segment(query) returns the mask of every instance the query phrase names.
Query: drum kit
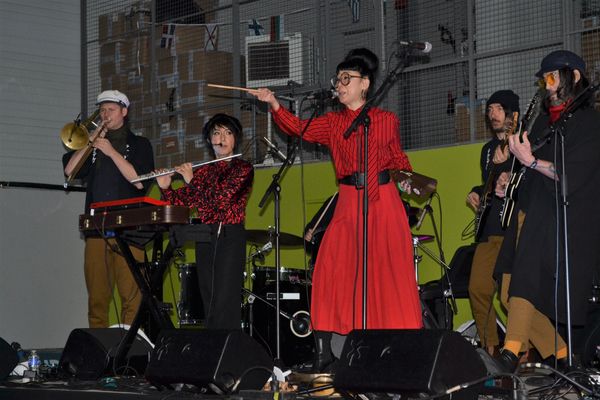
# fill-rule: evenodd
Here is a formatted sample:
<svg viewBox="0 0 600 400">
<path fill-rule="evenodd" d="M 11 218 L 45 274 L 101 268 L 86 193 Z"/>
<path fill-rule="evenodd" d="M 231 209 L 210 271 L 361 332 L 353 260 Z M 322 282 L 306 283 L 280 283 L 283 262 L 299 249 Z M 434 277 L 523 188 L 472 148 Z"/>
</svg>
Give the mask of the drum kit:
<svg viewBox="0 0 600 400">
<path fill-rule="evenodd" d="M 256 250 L 249 255 L 243 278 L 242 292 L 243 296 L 241 328 L 258 341 L 275 357 L 276 351 L 277 329 L 276 289 L 277 277 L 276 267 L 271 266 L 257 265 L 258 262 L 264 263 L 265 255 L 273 249 L 275 230 L 271 228 L 265 230 L 246 230 L 247 242 L 253 245 Z M 312 273 L 312 264 L 308 269 L 280 267 L 279 274 L 279 287 L 280 299 L 279 320 L 280 359 L 286 366 L 296 366 L 312 361 L 314 347 L 309 310 L 309 302 L 312 285 L 311 279 Z M 197 284 L 195 264 L 182 264 L 178 266 L 181 287 L 177 311 L 180 325 L 200 325 L 204 319 L 202 301 Z M 283 248 L 300 248 L 304 246 L 304 238 L 289 233 L 279 232 L 279 245 Z M 405 204 L 409 225 L 414 226 L 417 222 L 420 209 Z M 415 251 L 418 243 L 431 240 L 431 236 L 416 236 Z M 415 253 L 415 269 L 418 264 L 419 256 Z"/>
<path fill-rule="evenodd" d="M 247 241 L 258 249 L 248 257 L 248 264 L 243 276 L 242 329 L 262 344 L 271 354 L 275 355 L 276 325 L 276 267 L 257 265 L 257 261 L 264 260 L 264 257 L 272 248 L 274 230 L 247 230 Z M 314 346 L 309 315 L 309 302 L 311 287 L 310 275 L 304 269 L 281 267 L 279 272 L 280 284 L 281 360 L 288 366 L 298 365 L 311 360 Z M 197 275 L 195 264 L 178 264 L 177 268 L 180 281 L 180 295 L 177 304 L 177 313 L 180 326 L 189 325 L 201 325 L 204 318 L 203 305 L 197 282 Z M 304 239 L 293 234 L 281 232 L 279 236 L 280 247 L 299 248 L 304 245 Z"/>
</svg>

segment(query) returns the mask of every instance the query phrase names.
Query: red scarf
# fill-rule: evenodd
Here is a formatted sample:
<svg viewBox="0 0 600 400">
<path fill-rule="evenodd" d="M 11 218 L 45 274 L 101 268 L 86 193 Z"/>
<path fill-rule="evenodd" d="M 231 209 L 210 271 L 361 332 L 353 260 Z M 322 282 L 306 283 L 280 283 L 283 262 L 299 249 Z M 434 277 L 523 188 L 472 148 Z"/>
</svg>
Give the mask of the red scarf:
<svg viewBox="0 0 600 400">
<path fill-rule="evenodd" d="M 551 106 L 549 107 L 550 119 L 550 123 L 553 123 L 557 121 L 560 117 L 565 109 L 572 101 L 572 98 L 567 101 L 562 103 L 562 104 L 555 106 Z"/>
</svg>

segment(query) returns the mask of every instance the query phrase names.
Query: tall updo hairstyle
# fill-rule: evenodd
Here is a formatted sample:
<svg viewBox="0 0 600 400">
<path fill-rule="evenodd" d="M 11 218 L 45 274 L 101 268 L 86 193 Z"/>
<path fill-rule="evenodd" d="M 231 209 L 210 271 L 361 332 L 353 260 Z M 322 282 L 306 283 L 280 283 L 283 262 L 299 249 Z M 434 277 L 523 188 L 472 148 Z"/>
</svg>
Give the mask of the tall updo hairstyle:
<svg viewBox="0 0 600 400">
<path fill-rule="evenodd" d="M 243 137 L 243 130 L 240 121 L 235 117 L 222 113 L 218 113 L 209 119 L 205 124 L 203 128 L 203 136 L 208 146 L 210 152 L 213 157 L 217 157 L 212 144 L 211 137 L 214 129 L 218 126 L 224 127 L 230 130 L 233 134 L 235 139 L 235 143 L 233 151 L 237 154 L 241 145 Z"/>
<path fill-rule="evenodd" d="M 370 82 L 367 97 L 372 93 L 375 87 L 375 79 L 379 64 L 378 57 L 373 52 L 366 48 L 355 48 L 357 49 L 350 50 L 342 62 L 339 63 L 336 68 L 336 75 L 343 70 L 349 70 L 358 72 L 363 77 L 368 77 Z"/>
</svg>

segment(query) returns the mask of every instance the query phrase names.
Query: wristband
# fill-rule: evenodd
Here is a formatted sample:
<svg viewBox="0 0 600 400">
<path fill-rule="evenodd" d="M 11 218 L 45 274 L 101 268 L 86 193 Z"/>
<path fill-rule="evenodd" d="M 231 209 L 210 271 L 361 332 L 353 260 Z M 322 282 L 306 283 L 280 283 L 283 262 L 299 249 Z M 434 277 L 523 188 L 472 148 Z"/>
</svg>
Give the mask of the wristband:
<svg viewBox="0 0 600 400">
<path fill-rule="evenodd" d="M 538 159 L 534 159 L 534 160 L 528 167 L 528 168 L 533 169 L 535 169 L 537 167 L 538 163 Z"/>
</svg>

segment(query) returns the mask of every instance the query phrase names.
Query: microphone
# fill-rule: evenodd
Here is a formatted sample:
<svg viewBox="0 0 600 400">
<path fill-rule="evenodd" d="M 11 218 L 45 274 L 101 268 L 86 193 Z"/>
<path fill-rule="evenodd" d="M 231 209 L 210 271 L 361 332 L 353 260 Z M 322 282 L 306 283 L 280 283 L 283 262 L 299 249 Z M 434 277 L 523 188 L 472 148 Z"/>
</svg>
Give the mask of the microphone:
<svg viewBox="0 0 600 400">
<path fill-rule="evenodd" d="M 267 253 L 272 249 L 273 245 L 271 241 L 270 241 L 266 243 L 266 244 L 256 251 L 252 253 L 248 256 L 247 260 L 250 260 L 254 258 L 255 257 L 263 255 Z"/>
<path fill-rule="evenodd" d="M 429 210 L 432 199 L 433 196 L 430 196 L 427 201 L 425 205 L 422 209 L 419 219 L 415 227 L 416 230 L 419 230 L 424 220 L 425 215 L 428 213 L 428 208 Z"/>
<path fill-rule="evenodd" d="M 315 91 L 307 96 L 306 98 L 310 100 L 332 100 L 338 97 L 339 94 L 335 89 L 332 88 L 328 89 L 320 89 Z"/>
<path fill-rule="evenodd" d="M 279 150 L 277 146 L 272 143 L 268 138 L 264 137 L 261 138 L 266 142 L 266 143 L 270 151 L 274 154 L 278 156 L 281 160 L 285 162 L 288 158 Z"/>
<path fill-rule="evenodd" d="M 432 49 L 432 44 L 429 42 L 404 41 L 403 41 L 402 40 L 398 41 L 399 45 L 403 47 L 406 47 L 418 50 L 424 53 L 429 53 Z"/>
</svg>

